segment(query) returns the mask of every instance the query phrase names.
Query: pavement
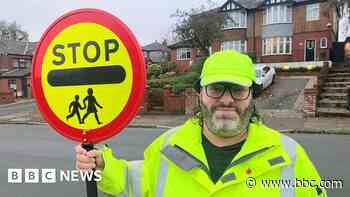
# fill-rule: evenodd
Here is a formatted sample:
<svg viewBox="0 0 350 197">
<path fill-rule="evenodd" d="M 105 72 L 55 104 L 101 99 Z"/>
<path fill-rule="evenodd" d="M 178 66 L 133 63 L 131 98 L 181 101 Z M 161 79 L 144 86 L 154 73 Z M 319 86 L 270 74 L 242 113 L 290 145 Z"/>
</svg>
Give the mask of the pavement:
<svg viewBox="0 0 350 197">
<path fill-rule="evenodd" d="M 305 133 L 328 134 L 333 134 L 350 135 L 350 118 L 314 118 L 290 117 L 276 116 L 266 113 L 262 117 L 265 124 L 274 129 L 278 130 L 282 132 L 293 133 Z M 137 115 L 131 122 L 128 127 L 135 128 L 171 128 L 183 124 L 189 117 L 182 115 Z M 24 112 L 26 113 L 17 113 L 12 115 L 4 116 L 0 116 L 0 124 L 27 124 L 34 125 L 47 124 L 43 119 L 42 121 L 40 114 L 34 113 Z"/>
</svg>

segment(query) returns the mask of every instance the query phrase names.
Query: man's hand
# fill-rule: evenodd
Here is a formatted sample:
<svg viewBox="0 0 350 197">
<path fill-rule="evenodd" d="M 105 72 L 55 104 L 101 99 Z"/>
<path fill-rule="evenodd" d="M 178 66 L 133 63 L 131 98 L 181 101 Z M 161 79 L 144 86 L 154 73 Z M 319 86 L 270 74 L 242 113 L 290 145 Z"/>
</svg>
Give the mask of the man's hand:
<svg viewBox="0 0 350 197">
<path fill-rule="evenodd" d="M 78 170 L 89 171 L 93 169 L 99 170 L 103 170 L 105 165 L 104 162 L 101 150 L 95 149 L 90 151 L 86 151 L 80 144 L 75 147 L 76 157 L 76 167 Z"/>
</svg>

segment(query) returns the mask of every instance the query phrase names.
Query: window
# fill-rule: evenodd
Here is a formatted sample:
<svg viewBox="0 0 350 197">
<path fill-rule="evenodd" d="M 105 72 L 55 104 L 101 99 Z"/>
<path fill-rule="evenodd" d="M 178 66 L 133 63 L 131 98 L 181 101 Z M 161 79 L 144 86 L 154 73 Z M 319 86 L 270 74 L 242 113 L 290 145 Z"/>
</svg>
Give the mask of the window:
<svg viewBox="0 0 350 197">
<path fill-rule="evenodd" d="M 327 39 L 328 38 L 324 37 L 320 39 L 320 48 L 327 48 Z"/>
<path fill-rule="evenodd" d="M 233 50 L 231 49 L 241 52 L 246 52 L 247 50 L 246 45 L 247 47 L 246 41 L 244 40 L 236 40 L 234 41 L 225 41 L 221 43 L 221 50 Z"/>
<path fill-rule="evenodd" d="M 192 49 L 190 48 L 178 48 L 176 52 L 177 58 L 177 60 L 190 60 L 192 56 Z"/>
<path fill-rule="evenodd" d="M 291 23 L 292 21 L 292 13 L 291 9 L 293 8 L 286 6 L 288 5 L 277 5 L 269 7 L 268 7 L 264 10 L 263 15 L 263 23 L 264 25 L 280 23 Z"/>
<path fill-rule="evenodd" d="M 240 28 L 246 28 L 247 26 L 247 15 L 246 11 L 233 11 L 228 14 L 228 17 L 225 23 L 223 28 L 225 29 Z"/>
<path fill-rule="evenodd" d="M 306 21 L 312 21 L 319 20 L 320 15 L 319 17 L 320 8 L 318 2 L 317 4 L 313 4 L 307 5 L 306 10 Z"/>
<path fill-rule="evenodd" d="M 291 54 L 292 48 L 292 41 L 291 37 L 275 37 L 271 38 L 263 39 L 263 55 L 287 55 Z"/>
<path fill-rule="evenodd" d="M 17 88 L 17 83 L 15 79 L 9 79 L 8 82 L 10 88 L 14 90 L 18 89 Z"/>
</svg>

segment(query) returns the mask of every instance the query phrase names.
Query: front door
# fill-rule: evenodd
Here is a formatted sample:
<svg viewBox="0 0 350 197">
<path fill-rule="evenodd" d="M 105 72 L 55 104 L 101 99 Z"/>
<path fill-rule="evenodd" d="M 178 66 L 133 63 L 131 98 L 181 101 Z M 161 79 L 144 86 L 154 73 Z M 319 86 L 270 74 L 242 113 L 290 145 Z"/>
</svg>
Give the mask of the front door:
<svg viewBox="0 0 350 197">
<path fill-rule="evenodd" d="M 315 61 L 315 40 L 306 40 L 305 51 L 305 61 Z"/>
</svg>

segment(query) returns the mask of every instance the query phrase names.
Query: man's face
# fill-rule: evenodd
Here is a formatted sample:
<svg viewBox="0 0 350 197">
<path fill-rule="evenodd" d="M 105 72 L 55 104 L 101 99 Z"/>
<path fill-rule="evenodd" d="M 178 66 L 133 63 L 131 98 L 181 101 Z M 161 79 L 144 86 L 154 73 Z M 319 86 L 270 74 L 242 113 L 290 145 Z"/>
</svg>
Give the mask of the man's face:
<svg viewBox="0 0 350 197">
<path fill-rule="evenodd" d="M 248 125 L 254 108 L 252 101 L 252 95 L 248 87 L 231 88 L 232 95 L 236 98 L 240 97 L 244 99 L 233 99 L 228 88 L 226 88 L 224 93 L 221 97 L 215 98 L 208 87 L 202 87 L 200 94 L 201 109 L 203 116 L 204 123 L 211 132 L 220 137 L 224 137 L 224 138 L 236 136 L 242 132 L 244 132 Z M 232 87 L 229 85 L 225 84 L 225 87 Z"/>
</svg>

